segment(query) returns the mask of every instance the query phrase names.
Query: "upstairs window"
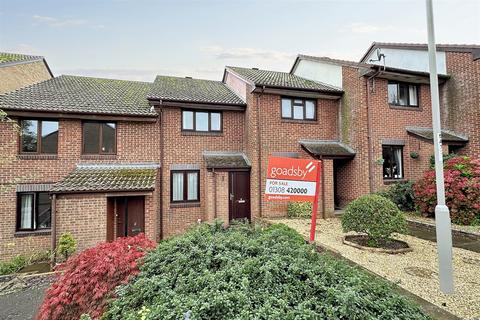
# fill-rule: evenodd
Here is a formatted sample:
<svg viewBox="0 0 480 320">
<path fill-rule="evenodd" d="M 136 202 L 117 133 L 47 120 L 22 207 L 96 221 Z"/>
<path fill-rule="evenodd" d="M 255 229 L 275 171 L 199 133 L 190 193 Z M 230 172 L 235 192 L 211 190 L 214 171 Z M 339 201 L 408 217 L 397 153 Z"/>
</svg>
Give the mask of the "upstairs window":
<svg viewBox="0 0 480 320">
<path fill-rule="evenodd" d="M 289 98 L 285 97 L 281 99 L 281 115 L 283 119 L 302 120 L 316 120 L 316 104 L 315 100 L 306 99 L 298 98 Z"/>
<path fill-rule="evenodd" d="M 198 202 L 200 189 L 199 188 L 199 170 L 191 170 L 189 171 L 171 171 L 171 202 L 177 203 L 182 202 Z"/>
<path fill-rule="evenodd" d="M 32 153 L 55 154 L 57 153 L 58 145 L 58 121 L 26 119 L 21 120 L 21 153 Z"/>
<path fill-rule="evenodd" d="M 403 147 L 396 145 L 382 145 L 382 156 L 384 161 L 383 166 L 383 176 L 385 180 L 394 179 L 403 179 Z"/>
<path fill-rule="evenodd" d="M 116 123 L 110 122 L 83 122 L 83 154 L 116 154 Z"/>
<path fill-rule="evenodd" d="M 222 132 L 222 114 L 219 112 L 208 111 L 204 111 L 182 110 L 182 131 L 208 132 Z"/>
<path fill-rule="evenodd" d="M 389 104 L 397 106 L 414 107 L 418 107 L 418 85 L 398 82 L 390 81 L 388 83 L 388 100 Z"/>
<path fill-rule="evenodd" d="M 30 193 L 19 193 L 17 199 L 18 199 L 17 208 L 17 231 L 32 231 L 44 229 L 50 229 L 51 225 L 51 202 L 49 194 L 46 192 L 32 192 Z"/>
</svg>

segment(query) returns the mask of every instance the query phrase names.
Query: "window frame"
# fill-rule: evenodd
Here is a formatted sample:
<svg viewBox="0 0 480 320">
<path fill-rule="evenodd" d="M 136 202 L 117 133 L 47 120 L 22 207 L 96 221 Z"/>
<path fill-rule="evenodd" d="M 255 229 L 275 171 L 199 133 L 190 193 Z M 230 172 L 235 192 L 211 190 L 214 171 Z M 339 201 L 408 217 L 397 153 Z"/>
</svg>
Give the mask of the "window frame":
<svg viewBox="0 0 480 320">
<path fill-rule="evenodd" d="M 387 100 L 388 104 L 395 107 L 406 108 L 415 108 L 419 109 L 420 107 L 420 86 L 419 84 L 406 82 L 401 81 L 389 80 L 387 84 Z M 400 90 L 400 85 L 405 85 L 408 87 L 407 104 L 403 105 L 399 103 L 394 103 L 390 102 L 388 91 L 388 87 L 389 85 L 393 85 L 395 84 L 397 88 L 397 95 L 399 94 Z M 412 86 L 416 87 L 416 91 L 417 105 L 414 105 L 410 104 L 410 86 Z"/>
<path fill-rule="evenodd" d="M 50 223 L 50 227 L 46 228 L 38 228 L 38 213 L 39 215 L 38 209 L 39 203 L 38 199 L 41 192 L 47 194 L 49 193 L 44 191 L 36 192 L 30 191 L 32 192 L 16 192 L 17 197 L 16 220 L 16 232 L 27 232 L 46 231 L 51 230 L 51 221 Z M 33 212 L 31 213 L 32 217 L 31 222 L 31 228 L 21 228 L 21 203 L 22 195 L 33 195 L 33 204 L 32 208 Z M 52 200 L 49 195 L 50 203 L 50 220 L 52 216 Z M 35 223 L 37 226 L 34 228 Z"/>
<path fill-rule="evenodd" d="M 301 121 L 306 121 L 313 122 L 317 121 L 317 99 L 313 99 L 297 97 L 282 96 L 280 100 L 280 110 L 281 118 L 282 120 Z M 291 110 L 290 112 L 291 116 L 289 117 L 284 117 L 283 112 L 282 101 L 284 100 L 290 100 L 291 104 Z M 306 115 L 306 102 L 308 101 L 312 101 L 314 105 L 314 117 L 312 118 L 307 118 Z M 295 119 L 294 116 L 294 107 L 296 106 L 302 106 L 303 111 L 303 115 L 302 119 Z M 295 104 L 295 100 L 302 100 L 302 104 L 296 103 Z"/>
<path fill-rule="evenodd" d="M 174 204 L 181 203 L 196 203 L 200 202 L 200 170 L 171 170 L 170 173 L 170 202 Z M 173 177 L 174 173 L 183 173 L 183 200 L 173 200 Z M 197 175 L 197 199 L 188 200 L 188 174 L 190 173 L 196 173 Z"/>
<path fill-rule="evenodd" d="M 60 122 L 58 119 L 42 118 L 41 119 L 35 118 L 20 118 L 20 137 L 18 145 L 19 149 L 19 154 L 26 155 L 58 155 L 59 140 Z M 42 134 L 43 122 L 57 122 L 57 145 L 56 152 L 50 153 L 43 152 L 42 141 Z M 37 121 L 37 133 L 36 131 L 37 146 L 36 151 L 28 152 L 30 151 L 23 151 L 23 121 Z"/>
<path fill-rule="evenodd" d="M 116 155 L 117 153 L 118 130 L 118 123 L 115 121 L 101 121 L 89 120 L 85 120 L 83 121 L 82 122 L 82 136 L 81 140 L 82 146 L 81 145 L 82 151 L 82 155 Z M 98 123 L 99 125 L 99 140 L 98 138 L 99 151 L 95 153 L 89 153 L 85 152 L 85 141 L 84 137 L 85 131 L 85 123 Z M 102 148 L 103 132 L 102 128 L 102 124 L 106 124 L 107 123 L 113 123 L 115 126 L 115 132 L 114 151 L 112 152 L 104 152 L 101 150 Z"/>
<path fill-rule="evenodd" d="M 400 149 L 401 151 L 401 177 L 397 178 L 393 177 L 384 177 L 384 167 L 385 163 L 382 164 L 382 176 L 384 181 L 398 180 L 402 180 L 405 179 L 404 176 L 404 156 L 403 152 L 404 150 L 404 146 L 402 145 L 389 145 L 385 144 L 387 145 L 382 145 L 382 157 L 383 159 L 383 154 L 384 148 L 388 148 L 391 150 L 388 152 L 392 153 L 390 155 L 392 158 L 394 155 L 394 149 Z M 390 164 L 390 171 L 393 172 L 393 168 Z"/>
<path fill-rule="evenodd" d="M 221 111 L 212 110 L 188 109 L 181 109 L 181 131 L 184 132 L 206 133 L 222 133 L 223 131 L 223 112 Z M 196 129 L 196 113 L 207 113 L 208 115 L 208 130 L 206 131 L 200 131 Z M 193 114 L 193 129 L 185 129 L 184 126 L 184 120 L 183 113 L 185 112 L 192 112 Z M 213 113 L 218 113 L 220 116 L 220 129 L 218 130 L 212 130 L 212 128 L 211 123 L 212 125 L 211 114 Z"/>
</svg>

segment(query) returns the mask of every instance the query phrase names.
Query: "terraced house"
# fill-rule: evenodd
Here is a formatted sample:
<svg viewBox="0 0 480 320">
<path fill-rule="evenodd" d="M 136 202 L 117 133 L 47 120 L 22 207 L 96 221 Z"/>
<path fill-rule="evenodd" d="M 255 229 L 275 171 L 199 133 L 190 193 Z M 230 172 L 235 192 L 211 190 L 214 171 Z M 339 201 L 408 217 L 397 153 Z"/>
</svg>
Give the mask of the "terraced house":
<svg viewBox="0 0 480 320">
<path fill-rule="evenodd" d="M 380 189 L 397 181 L 418 179 L 426 168 L 433 153 L 428 68 L 425 45 L 374 43 L 360 63 L 299 54 L 290 73 L 248 68 L 226 67 L 221 81 L 159 76 L 152 83 L 71 76 L 59 76 L 0 96 L 0 106 L 15 122 L 0 122 L 1 171 L 0 226 L 0 260 L 17 254 L 55 247 L 56 239 L 64 232 L 71 232 L 82 249 L 99 242 L 143 232 L 152 239 L 159 240 L 179 233 L 199 221 L 250 219 L 285 215 L 287 204 L 266 202 L 262 195 L 265 184 L 268 156 L 280 156 L 319 159 L 323 162 L 320 200 L 318 210 L 321 217 L 327 217 L 357 196 Z M 444 128 L 443 137 L 444 151 L 479 155 L 478 79 L 479 69 L 478 54 L 479 46 L 438 46 Z"/>
</svg>

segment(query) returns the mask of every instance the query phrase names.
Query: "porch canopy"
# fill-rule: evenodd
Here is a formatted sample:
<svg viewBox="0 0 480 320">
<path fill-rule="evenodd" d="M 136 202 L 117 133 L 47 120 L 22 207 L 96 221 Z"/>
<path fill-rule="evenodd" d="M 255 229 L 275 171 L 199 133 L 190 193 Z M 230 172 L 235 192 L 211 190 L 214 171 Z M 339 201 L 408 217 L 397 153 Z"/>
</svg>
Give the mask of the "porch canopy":
<svg viewBox="0 0 480 320">
<path fill-rule="evenodd" d="M 207 169 L 250 169 L 251 165 L 249 160 L 245 154 L 241 152 L 215 151 L 204 151 L 203 154 Z"/>
<path fill-rule="evenodd" d="M 52 186 L 50 193 L 60 194 L 64 193 L 107 192 L 142 191 L 150 191 L 155 190 L 156 170 L 160 165 L 153 163 L 144 163 L 140 164 L 80 164 L 69 174 L 61 181 Z"/>
<path fill-rule="evenodd" d="M 441 137 L 442 135 L 442 141 L 447 142 L 455 143 L 464 144 L 468 142 L 468 137 L 458 133 L 448 130 L 442 130 Z M 406 130 L 408 133 L 424 139 L 433 141 L 433 128 L 417 127 L 406 127 Z"/>
<path fill-rule="evenodd" d="M 345 144 L 339 141 L 333 140 L 300 140 L 299 143 L 303 149 L 307 151 L 311 156 L 318 157 L 334 159 L 350 159 L 355 156 L 355 152 L 352 148 Z"/>
</svg>

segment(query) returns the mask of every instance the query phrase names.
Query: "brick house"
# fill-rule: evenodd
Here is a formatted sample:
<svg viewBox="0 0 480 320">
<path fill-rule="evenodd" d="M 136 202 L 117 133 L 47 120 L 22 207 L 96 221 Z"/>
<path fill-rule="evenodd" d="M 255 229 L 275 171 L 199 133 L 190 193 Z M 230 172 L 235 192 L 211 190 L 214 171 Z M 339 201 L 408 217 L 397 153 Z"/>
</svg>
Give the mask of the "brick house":
<svg viewBox="0 0 480 320">
<path fill-rule="evenodd" d="M 392 53 L 384 53 L 384 63 L 369 61 L 382 54 L 382 44 L 375 43 L 360 63 L 301 55 L 297 57 L 290 73 L 226 66 L 222 81 L 160 76 L 152 83 L 71 76 L 61 76 L 0 96 L 0 107 L 20 124 L 20 135 L 11 123 L 0 123 L 0 147 L 3 158 L 0 163 L 0 260 L 42 249 L 52 248 L 62 232 L 71 232 L 82 249 L 103 241 L 140 232 L 157 241 L 182 232 L 199 221 L 222 220 L 227 223 L 232 219 L 282 216 L 286 214 L 286 203 L 267 203 L 263 197 L 268 156 L 283 156 L 322 160 L 321 194 L 318 209 L 319 216 L 326 217 L 359 195 L 378 190 L 397 181 L 418 179 L 426 168 L 433 153 L 428 72 L 387 63 Z M 462 98 L 463 94 L 475 93 L 471 81 L 476 75 L 466 74 L 456 63 L 465 64 L 478 75 L 478 61 L 474 61 L 476 47 L 465 46 L 462 52 L 446 51 L 450 67 L 440 74 L 441 87 L 457 86 L 455 98 L 442 92 L 442 111 L 446 104 L 460 103 L 469 115 L 478 114 L 470 97 Z M 443 135 L 444 151 L 471 153 L 478 149 L 478 117 L 461 121 L 451 114 Z M 456 78 L 454 86 L 448 83 Z"/>
<path fill-rule="evenodd" d="M 52 78 L 53 75 L 44 57 L 12 53 L 0 52 L 0 94 L 12 91 L 36 83 Z"/>
</svg>

